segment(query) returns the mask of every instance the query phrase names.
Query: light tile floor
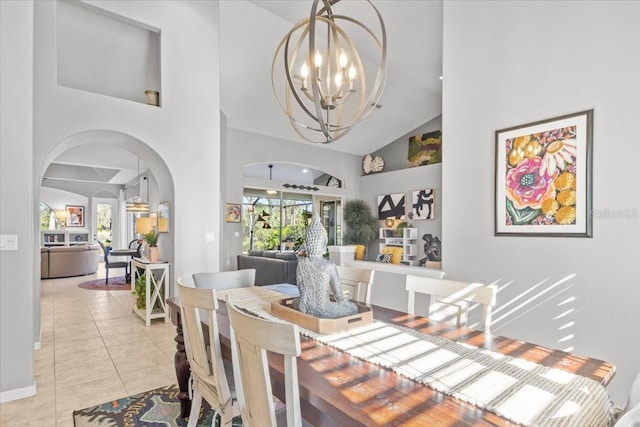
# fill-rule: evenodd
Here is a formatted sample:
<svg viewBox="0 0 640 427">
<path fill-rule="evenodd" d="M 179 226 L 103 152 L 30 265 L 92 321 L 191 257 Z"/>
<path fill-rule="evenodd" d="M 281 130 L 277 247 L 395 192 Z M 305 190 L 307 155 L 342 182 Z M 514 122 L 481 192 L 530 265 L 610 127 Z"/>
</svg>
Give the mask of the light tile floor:
<svg viewBox="0 0 640 427">
<path fill-rule="evenodd" d="M 77 285 L 84 281 L 105 277 L 101 263 L 97 274 L 70 278 L 41 280 L 41 349 L 34 351 L 34 368 L 37 392 L 35 396 L 0 404 L 0 426 L 17 426 L 62 427 L 73 426 L 72 411 L 159 387 L 176 383 L 173 360 L 176 347 L 174 339 L 176 331 L 174 326 L 159 319 L 152 320 L 151 326 L 146 327 L 144 321 L 132 311 L 133 297 L 129 291 L 106 291 L 81 289 Z"/>
</svg>

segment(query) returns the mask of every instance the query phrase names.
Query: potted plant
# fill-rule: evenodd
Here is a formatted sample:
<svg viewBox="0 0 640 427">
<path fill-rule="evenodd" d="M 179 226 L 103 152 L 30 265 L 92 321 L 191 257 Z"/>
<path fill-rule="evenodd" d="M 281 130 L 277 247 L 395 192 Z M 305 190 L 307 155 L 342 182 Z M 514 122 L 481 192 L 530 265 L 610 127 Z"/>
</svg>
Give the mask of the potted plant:
<svg viewBox="0 0 640 427">
<path fill-rule="evenodd" d="M 403 237 L 404 229 L 407 228 L 413 228 L 412 224 L 405 221 L 401 221 L 396 227 L 396 236 L 399 237 Z"/>
<path fill-rule="evenodd" d="M 159 235 L 157 230 L 154 228 L 148 233 L 143 236 L 147 244 L 148 248 L 148 254 L 149 262 L 158 262 L 158 249 L 157 244 Z"/>
<path fill-rule="evenodd" d="M 364 246 L 364 252 L 361 257 L 356 253 L 356 259 L 366 259 L 365 253 L 369 243 L 376 239 L 378 234 L 378 225 L 377 221 L 372 215 L 370 206 L 365 200 L 355 199 L 345 203 L 344 210 L 344 220 L 347 226 L 347 231 L 345 232 L 344 239 L 345 244 L 351 244 Z"/>
<path fill-rule="evenodd" d="M 132 294 L 136 296 L 136 307 L 139 309 L 145 309 L 146 305 L 146 278 L 145 274 L 141 274 L 135 284 Z"/>
</svg>

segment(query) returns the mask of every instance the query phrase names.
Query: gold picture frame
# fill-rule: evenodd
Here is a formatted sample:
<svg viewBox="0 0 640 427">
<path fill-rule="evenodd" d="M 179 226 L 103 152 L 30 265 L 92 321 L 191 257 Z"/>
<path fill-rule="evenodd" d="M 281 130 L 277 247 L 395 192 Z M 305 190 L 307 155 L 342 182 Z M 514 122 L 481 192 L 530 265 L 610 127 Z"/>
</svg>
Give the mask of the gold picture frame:
<svg viewBox="0 0 640 427">
<path fill-rule="evenodd" d="M 235 223 L 241 223 L 242 212 L 241 205 L 234 203 L 226 203 L 226 208 L 225 212 L 226 222 Z"/>
<path fill-rule="evenodd" d="M 165 201 L 158 204 L 157 217 L 157 225 L 159 233 L 169 233 L 169 221 L 170 215 L 169 206 L 169 202 Z"/>
</svg>

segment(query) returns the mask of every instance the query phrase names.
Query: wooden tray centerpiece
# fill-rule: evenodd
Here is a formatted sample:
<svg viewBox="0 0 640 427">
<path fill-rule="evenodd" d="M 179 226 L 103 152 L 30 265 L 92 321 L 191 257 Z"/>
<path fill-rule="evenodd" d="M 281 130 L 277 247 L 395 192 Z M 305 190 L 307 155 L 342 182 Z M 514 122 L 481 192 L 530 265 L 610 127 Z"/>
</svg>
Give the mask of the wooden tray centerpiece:
<svg viewBox="0 0 640 427">
<path fill-rule="evenodd" d="M 322 334 L 331 334 L 349 330 L 372 323 L 373 319 L 373 313 L 370 306 L 352 300 L 358 307 L 358 313 L 351 315 L 333 319 L 327 318 L 320 318 L 303 313 L 291 307 L 295 298 L 288 298 L 275 302 L 271 302 L 271 308 L 272 314 L 282 319 L 306 329 Z"/>
</svg>

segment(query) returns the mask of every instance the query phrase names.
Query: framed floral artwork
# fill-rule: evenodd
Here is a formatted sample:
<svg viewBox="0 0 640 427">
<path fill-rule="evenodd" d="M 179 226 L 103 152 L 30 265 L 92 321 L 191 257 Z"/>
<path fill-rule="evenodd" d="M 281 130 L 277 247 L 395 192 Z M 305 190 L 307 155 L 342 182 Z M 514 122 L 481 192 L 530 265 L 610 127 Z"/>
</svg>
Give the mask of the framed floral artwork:
<svg viewBox="0 0 640 427">
<path fill-rule="evenodd" d="M 496 156 L 495 193 L 495 235 L 575 237 L 592 237 L 592 180 L 593 110 L 581 112 L 500 130 L 495 132 Z"/>
<path fill-rule="evenodd" d="M 69 214 L 69 218 L 66 225 L 68 227 L 84 227 L 84 206 L 66 205 L 65 209 Z"/>
<path fill-rule="evenodd" d="M 226 203 L 226 222 L 238 223 L 241 222 L 241 212 L 242 214 L 241 206 L 240 204 L 230 203 Z"/>
</svg>

